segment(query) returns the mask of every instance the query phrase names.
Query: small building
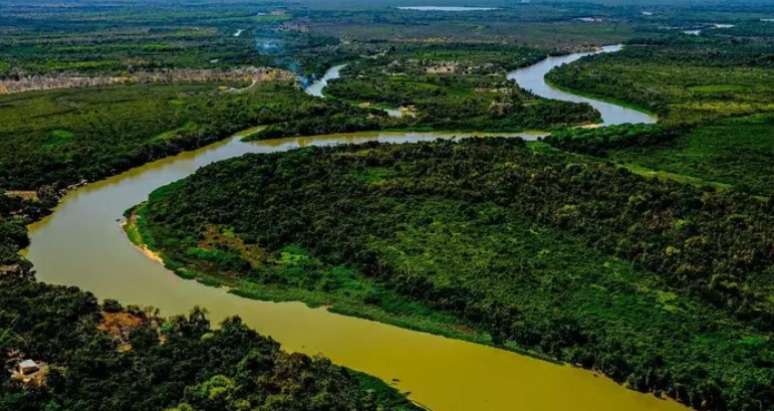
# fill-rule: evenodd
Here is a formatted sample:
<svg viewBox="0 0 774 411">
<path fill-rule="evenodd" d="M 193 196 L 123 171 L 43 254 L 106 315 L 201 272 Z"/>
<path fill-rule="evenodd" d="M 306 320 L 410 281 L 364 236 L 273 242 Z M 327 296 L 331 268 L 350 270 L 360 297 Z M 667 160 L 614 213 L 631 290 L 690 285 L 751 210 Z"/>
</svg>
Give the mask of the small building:
<svg viewBox="0 0 774 411">
<path fill-rule="evenodd" d="M 18 370 L 19 374 L 26 376 L 30 375 L 39 371 L 40 367 L 36 362 L 30 359 L 22 361 L 18 364 Z"/>
<path fill-rule="evenodd" d="M 29 386 L 35 386 L 39 387 L 45 385 L 45 381 L 48 373 L 48 367 L 45 363 L 36 361 L 29 359 L 21 361 L 11 370 L 12 379 Z"/>
</svg>

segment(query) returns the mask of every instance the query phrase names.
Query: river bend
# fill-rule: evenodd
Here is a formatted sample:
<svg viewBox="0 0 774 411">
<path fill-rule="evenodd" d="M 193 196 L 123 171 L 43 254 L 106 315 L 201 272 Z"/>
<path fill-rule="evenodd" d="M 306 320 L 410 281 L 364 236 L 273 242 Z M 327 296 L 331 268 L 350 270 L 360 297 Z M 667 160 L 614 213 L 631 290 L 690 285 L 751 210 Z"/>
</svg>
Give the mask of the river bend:
<svg viewBox="0 0 774 411">
<path fill-rule="evenodd" d="M 373 132 L 283 139 L 245 143 L 237 136 L 195 151 L 188 152 L 150 163 L 96 183 L 92 183 L 68 193 L 50 216 L 30 226 L 31 245 L 26 255 L 35 265 L 38 279 L 48 283 L 77 286 L 102 298 L 114 298 L 125 304 L 151 305 L 157 307 L 166 315 L 186 313 L 195 305 L 206 307 L 214 323 L 237 314 L 251 327 L 278 340 L 286 350 L 325 355 L 336 363 L 374 375 L 410 393 L 411 399 L 434 410 L 643 411 L 686 410 L 681 405 L 629 390 L 589 371 L 539 360 L 503 350 L 332 313 L 323 308 L 310 308 L 299 302 L 274 303 L 247 299 L 179 277 L 145 255 L 128 241 L 119 223 L 125 210 L 147 199 L 150 192 L 161 186 L 188 176 L 204 165 L 248 153 L 272 153 L 313 145 L 319 146 L 377 141 L 398 143 L 452 137 L 443 133 Z M 558 61 L 553 59 L 511 74 L 519 84 L 543 94 L 542 75 Z M 603 112 L 606 124 L 642 119 L 621 108 Z M 535 134 L 520 134 L 534 140 Z M 564 57 L 565 63 L 578 55 Z M 564 99 L 564 92 L 553 97 Z"/>
</svg>

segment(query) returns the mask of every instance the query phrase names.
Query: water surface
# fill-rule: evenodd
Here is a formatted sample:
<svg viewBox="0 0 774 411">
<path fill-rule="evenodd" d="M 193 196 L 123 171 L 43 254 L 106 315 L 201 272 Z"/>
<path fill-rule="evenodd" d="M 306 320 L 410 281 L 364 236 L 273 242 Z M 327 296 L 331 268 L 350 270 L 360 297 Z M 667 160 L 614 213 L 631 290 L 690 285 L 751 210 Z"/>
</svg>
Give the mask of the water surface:
<svg viewBox="0 0 774 411">
<path fill-rule="evenodd" d="M 327 85 L 330 80 L 338 79 L 341 75 L 341 71 L 347 64 L 341 64 L 333 66 L 327 70 L 321 78 L 316 80 L 304 89 L 307 94 L 318 97 L 324 97 L 323 90 Z"/>
<path fill-rule="evenodd" d="M 610 53 L 620 51 L 623 46 L 616 45 L 604 47 L 597 51 L 581 53 L 575 53 L 567 55 L 547 58 L 531 66 L 513 71 L 508 74 L 508 79 L 515 80 L 520 87 L 544 98 L 581 103 L 588 103 L 600 112 L 603 120 L 602 125 L 613 125 L 627 123 L 654 123 L 658 120 L 655 116 L 636 110 L 612 103 L 577 95 L 561 90 L 550 85 L 545 80 L 545 75 L 551 70 L 562 65 L 571 63 L 587 56 L 600 53 Z"/>
</svg>

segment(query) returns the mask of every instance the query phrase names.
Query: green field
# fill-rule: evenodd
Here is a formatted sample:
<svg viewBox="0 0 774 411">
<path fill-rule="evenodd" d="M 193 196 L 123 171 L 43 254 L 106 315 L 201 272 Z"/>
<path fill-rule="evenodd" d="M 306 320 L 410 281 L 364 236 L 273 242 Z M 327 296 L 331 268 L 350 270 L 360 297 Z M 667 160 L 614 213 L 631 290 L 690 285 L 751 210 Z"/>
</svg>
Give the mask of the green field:
<svg viewBox="0 0 774 411">
<path fill-rule="evenodd" d="M 578 132 L 571 146 L 563 143 L 557 146 L 588 154 L 605 155 L 611 160 L 629 166 L 634 170 L 648 170 L 717 186 L 732 186 L 742 191 L 768 196 L 772 194 L 774 174 L 770 164 L 774 150 L 774 135 L 772 128 L 774 77 L 771 67 L 771 37 L 756 37 L 761 34 L 744 25 L 734 29 L 740 37 L 733 37 L 719 31 L 697 37 L 685 36 L 636 41 L 619 53 L 592 57 L 553 71 L 548 76 L 551 81 L 572 90 L 634 104 L 658 112 L 662 125 L 671 130 L 664 138 L 625 142 L 627 133 L 633 136 L 637 133 L 625 127 L 615 131 L 586 132 L 586 140 Z"/>
<path fill-rule="evenodd" d="M 749 116 L 720 120 L 699 127 L 669 142 L 630 149 L 613 150 L 609 152 L 609 159 L 626 164 L 633 164 L 653 169 L 701 179 L 708 183 L 718 183 L 735 186 L 738 190 L 771 197 L 774 193 L 774 119 L 770 113 Z"/>
</svg>

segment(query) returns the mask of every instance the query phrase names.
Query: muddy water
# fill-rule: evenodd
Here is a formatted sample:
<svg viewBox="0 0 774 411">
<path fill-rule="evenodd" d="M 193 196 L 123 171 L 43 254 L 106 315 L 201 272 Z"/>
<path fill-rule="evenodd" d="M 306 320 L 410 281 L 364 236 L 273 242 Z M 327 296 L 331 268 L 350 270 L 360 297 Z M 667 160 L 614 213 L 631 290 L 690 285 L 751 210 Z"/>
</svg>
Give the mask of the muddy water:
<svg viewBox="0 0 774 411">
<path fill-rule="evenodd" d="M 605 46 L 596 52 L 576 53 L 567 55 L 547 58 L 531 66 L 513 71 L 508 74 L 508 79 L 515 80 L 520 87 L 544 98 L 581 103 L 588 103 L 602 114 L 603 126 L 627 123 L 654 123 L 658 120 L 655 116 L 639 111 L 612 103 L 576 95 L 556 88 L 548 84 L 545 80 L 545 75 L 554 68 L 562 65 L 571 63 L 589 55 L 601 53 L 612 53 L 622 50 L 622 45 Z"/>
<path fill-rule="evenodd" d="M 209 287 L 178 277 L 131 245 L 120 227 L 121 214 L 128 208 L 145 200 L 154 189 L 187 176 L 206 164 L 248 153 L 278 152 L 311 145 L 321 146 L 374 141 L 399 143 L 453 137 L 443 133 L 394 133 L 374 132 L 272 140 L 253 143 L 241 142 L 238 136 L 196 151 L 184 153 L 139 167 L 114 177 L 85 186 L 68 194 L 52 215 L 30 227 L 31 246 L 26 255 L 35 265 L 40 280 L 48 283 L 78 286 L 102 298 L 114 298 L 126 304 L 150 305 L 160 308 L 163 314 L 187 313 L 195 304 L 207 308 L 214 323 L 233 315 L 239 315 L 249 326 L 280 341 L 286 350 L 325 355 L 338 364 L 369 373 L 394 384 L 401 390 L 410 392 L 411 399 L 434 410 L 615 411 L 659 411 L 686 410 L 681 405 L 628 390 L 591 372 L 548 362 L 490 347 L 404 329 L 380 323 L 331 313 L 322 308 L 311 309 L 301 303 L 273 303 L 240 298 L 223 289 Z M 520 84 L 540 94 L 544 91 L 540 78 L 558 62 L 551 59 L 548 64 L 511 74 Z M 622 110 L 603 111 L 606 123 L 649 121 L 653 119 Z M 328 79 L 337 77 L 341 66 L 336 66 L 307 92 L 320 96 Z M 566 99 L 553 89 L 546 97 Z M 540 133 L 521 134 L 525 139 L 536 139 Z"/>
<path fill-rule="evenodd" d="M 336 363 L 374 375 L 386 381 L 393 381 L 400 390 L 411 392 L 410 399 L 436 410 L 525 410 L 664 411 L 685 409 L 674 403 L 631 391 L 588 371 L 554 364 L 494 348 L 409 330 L 371 321 L 331 313 L 322 308 L 312 309 L 300 303 L 276 303 L 256 301 L 235 296 L 222 289 L 209 287 L 180 278 L 147 257 L 129 243 L 119 224 L 123 211 L 146 199 L 149 193 L 160 186 L 180 179 L 209 163 L 247 153 L 268 153 L 312 145 L 329 145 L 370 141 L 409 142 L 451 136 L 435 133 L 360 133 L 244 143 L 236 137 L 194 152 L 189 152 L 151 163 L 97 183 L 87 185 L 68 194 L 51 216 L 30 227 L 31 245 L 26 255 L 35 265 L 40 280 L 49 283 L 77 286 L 102 298 L 113 298 L 127 304 L 152 305 L 160 308 L 164 314 L 186 313 L 194 305 L 206 307 L 214 321 L 218 322 L 227 316 L 238 315 L 251 327 L 278 340 L 288 350 L 325 355 Z"/>
</svg>

